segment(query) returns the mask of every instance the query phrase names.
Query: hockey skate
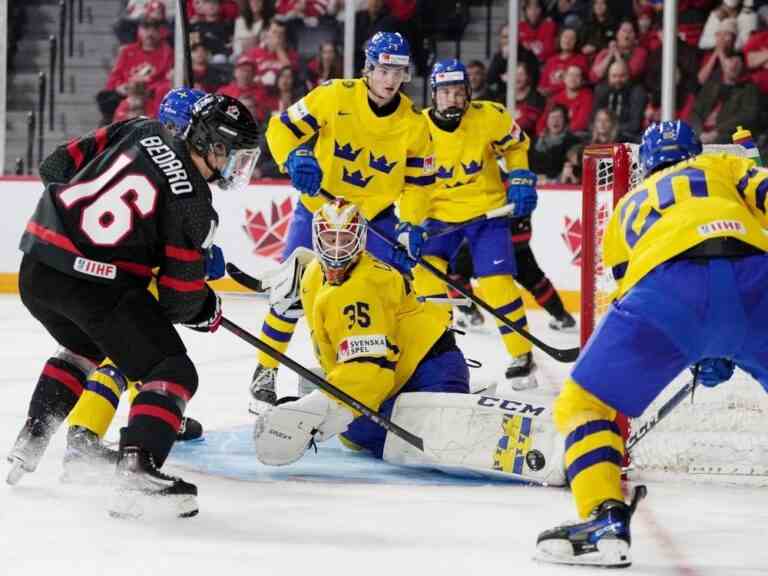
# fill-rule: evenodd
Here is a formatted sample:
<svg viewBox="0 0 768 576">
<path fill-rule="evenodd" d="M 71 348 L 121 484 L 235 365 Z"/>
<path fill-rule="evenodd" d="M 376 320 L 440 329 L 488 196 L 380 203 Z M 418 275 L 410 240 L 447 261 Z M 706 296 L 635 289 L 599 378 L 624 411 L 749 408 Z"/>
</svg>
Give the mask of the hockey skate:
<svg viewBox="0 0 768 576">
<path fill-rule="evenodd" d="M 168 506 L 175 515 L 182 518 L 192 517 L 198 514 L 197 487 L 179 478 L 165 474 L 156 467 L 151 454 L 137 447 L 128 446 L 121 449 L 116 473 L 117 485 L 115 497 L 109 511 L 110 516 L 117 518 L 140 518 L 146 509 L 156 510 L 160 507 Z"/>
<path fill-rule="evenodd" d="M 181 420 L 181 425 L 177 434 L 176 441 L 183 442 L 188 442 L 202 439 L 203 428 L 200 422 L 193 418 L 184 416 Z"/>
<path fill-rule="evenodd" d="M 536 366 L 533 360 L 532 351 L 513 358 L 505 374 L 508 384 L 513 390 L 518 391 L 526 390 L 536 388 L 538 385 L 535 375 Z"/>
<path fill-rule="evenodd" d="M 474 302 L 469 305 L 461 305 L 457 306 L 457 312 L 455 316 L 455 324 L 457 328 L 464 330 L 473 329 L 478 330 L 482 329 L 484 322 L 484 317 L 477 306 Z"/>
<path fill-rule="evenodd" d="M 587 565 L 609 567 L 626 567 L 631 565 L 630 544 L 631 546 L 630 522 L 639 501 L 647 495 L 646 486 L 636 486 L 630 506 L 621 501 L 608 500 L 599 505 L 586 521 L 570 523 L 542 532 L 537 539 L 537 551 L 535 559 L 545 562 L 575 565 Z"/>
<path fill-rule="evenodd" d="M 6 459 L 12 466 L 6 477 L 6 482 L 10 485 L 16 485 L 25 473 L 30 473 L 35 471 L 49 443 L 54 430 L 47 424 L 43 420 L 28 418 L 19 434 L 12 450 Z"/>
<path fill-rule="evenodd" d="M 114 473 L 114 467 L 118 460 L 118 451 L 110 448 L 105 445 L 95 432 L 80 426 L 71 426 L 67 433 L 67 447 L 63 461 L 63 473 L 61 477 L 61 482 L 82 484 L 99 483 L 104 483 L 110 480 Z"/>
<path fill-rule="evenodd" d="M 261 365 L 258 365 L 254 373 L 250 389 L 252 397 L 249 406 L 249 411 L 251 414 L 258 415 L 263 413 L 276 403 L 277 399 L 275 385 L 277 372 L 277 368 L 268 368 Z"/>
<path fill-rule="evenodd" d="M 567 311 L 561 316 L 551 319 L 548 324 L 549 328 L 555 331 L 566 333 L 576 333 L 578 329 L 576 321 Z"/>
</svg>

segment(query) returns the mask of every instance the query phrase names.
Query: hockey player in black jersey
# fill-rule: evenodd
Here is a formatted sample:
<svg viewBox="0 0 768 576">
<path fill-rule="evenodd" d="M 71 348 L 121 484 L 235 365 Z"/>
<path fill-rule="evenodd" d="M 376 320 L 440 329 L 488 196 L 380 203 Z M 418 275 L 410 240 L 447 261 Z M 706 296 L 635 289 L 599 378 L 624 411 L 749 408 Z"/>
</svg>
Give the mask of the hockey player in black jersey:
<svg viewBox="0 0 768 576">
<path fill-rule="evenodd" d="M 172 137 L 157 120 L 139 118 L 113 124 L 58 148 L 39 168 L 46 188 L 20 242 L 23 255 L 19 276 L 21 300 L 61 346 L 55 355 L 46 362 L 31 400 L 26 422 L 9 457 L 12 465 L 9 482 L 26 471 L 34 470 L 51 436 L 70 411 L 82 391 L 86 375 L 108 355 L 131 380 L 140 380 L 144 383 L 131 408 L 128 426 L 121 429 L 117 495 L 110 512 L 116 515 L 139 515 L 144 496 L 163 496 L 181 517 L 197 514 L 197 487 L 160 471 L 174 441 L 185 407 L 197 388 L 197 373 L 173 324 L 180 323 L 197 330 L 215 332 L 221 319 L 220 300 L 204 281 L 204 251 L 212 244 L 218 223 L 208 183 L 215 183 L 230 192 L 247 184 L 258 156 L 258 129 L 247 109 L 237 99 L 211 94 L 198 101 L 183 139 Z M 146 288 L 155 274 L 160 298 L 156 300 Z"/>
</svg>

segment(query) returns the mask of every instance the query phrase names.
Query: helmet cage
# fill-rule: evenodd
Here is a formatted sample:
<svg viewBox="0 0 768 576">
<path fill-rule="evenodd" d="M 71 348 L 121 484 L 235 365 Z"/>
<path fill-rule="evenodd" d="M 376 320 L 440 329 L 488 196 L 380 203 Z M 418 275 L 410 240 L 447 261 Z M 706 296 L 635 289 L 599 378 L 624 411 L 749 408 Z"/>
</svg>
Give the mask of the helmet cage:
<svg viewBox="0 0 768 576">
<path fill-rule="evenodd" d="M 367 222 L 359 212 L 356 206 L 342 201 L 324 204 L 313 216 L 312 231 L 313 248 L 319 259 L 325 273 L 326 279 L 333 284 L 341 284 L 346 278 L 346 273 L 357 260 L 365 248 L 367 235 Z"/>
</svg>

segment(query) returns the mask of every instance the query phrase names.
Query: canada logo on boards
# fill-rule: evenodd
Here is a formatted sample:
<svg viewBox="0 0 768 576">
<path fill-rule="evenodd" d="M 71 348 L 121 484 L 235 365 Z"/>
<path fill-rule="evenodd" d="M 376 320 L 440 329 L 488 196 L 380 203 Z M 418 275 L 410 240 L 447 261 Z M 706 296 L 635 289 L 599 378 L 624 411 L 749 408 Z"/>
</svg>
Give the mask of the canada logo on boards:
<svg viewBox="0 0 768 576">
<path fill-rule="evenodd" d="M 564 224 L 564 229 L 561 235 L 568 249 L 572 256 L 571 263 L 576 266 L 580 266 L 581 262 L 582 231 L 582 227 L 580 218 L 572 219 L 565 215 Z"/>
<path fill-rule="evenodd" d="M 571 263 L 575 266 L 581 266 L 582 245 L 583 231 L 582 222 L 580 217 L 572 219 L 565 215 L 564 224 L 564 228 L 561 236 L 572 256 Z M 602 245 L 603 236 L 610 216 L 610 212 L 606 204 L 601 204 L 597 209 L 595 242 L 597 246 Z"/>
<path fill-rule="evenodd" d="M 280 202 L 272 201 L 270 209 L 256 212 L 246 209 L 246 221 L 243 228 L 246 233 L 254 243 L 254 254 L 279 261 L 282 254 L 293 210 L 293 205 L 290 197 Z"/>
</svg>

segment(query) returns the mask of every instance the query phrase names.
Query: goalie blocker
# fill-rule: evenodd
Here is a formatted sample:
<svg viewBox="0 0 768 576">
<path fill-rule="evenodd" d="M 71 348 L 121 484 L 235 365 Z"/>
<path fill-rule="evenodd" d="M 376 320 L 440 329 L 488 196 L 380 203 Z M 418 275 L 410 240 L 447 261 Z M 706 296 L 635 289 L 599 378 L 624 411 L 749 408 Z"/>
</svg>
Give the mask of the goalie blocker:
<svg viewBox="0 0 768 576">
<path fill-rule="evenodd" d="M 500 477 L 530 483 L 564 487 L 563 443 L 554 428 L 550 406 L 535 400 L 516 395 L 508 398 L 482 395 L 425 392 L 401 393 L 394 405 L 392 421 L 424 438 L 425 451 L 419 452 L 393 434 L 387 434 L 382 459 L 393 464 L 413 467 L 438 469 L 452 474 Z M 266 465 L 285 465 L 299 460 L 313 441 L 322 442 L 345 430 L 353 418 L 352 413 L 317 390 L 300 399 L 279 404 L 259 418 L 256 428 L 256 457 Z"/>
</svg>

